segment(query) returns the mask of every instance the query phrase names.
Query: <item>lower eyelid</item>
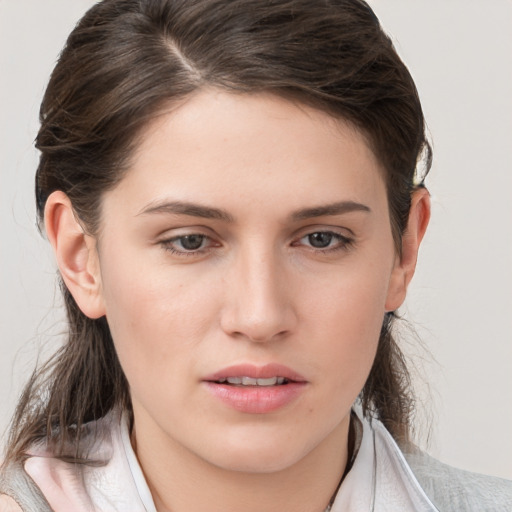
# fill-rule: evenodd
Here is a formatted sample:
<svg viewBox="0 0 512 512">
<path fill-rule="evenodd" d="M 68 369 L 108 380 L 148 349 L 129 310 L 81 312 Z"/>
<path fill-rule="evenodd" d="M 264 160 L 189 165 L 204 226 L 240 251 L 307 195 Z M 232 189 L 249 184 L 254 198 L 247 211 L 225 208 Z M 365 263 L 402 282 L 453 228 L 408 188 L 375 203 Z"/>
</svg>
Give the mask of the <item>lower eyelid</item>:
<svg viewBox="0 0 512 512">
<path fill-rule="evenodd" d="M 166 242 L 160 242 L 161 248 L 166 251 L 179 256 L 196 256 L 204 254 L 209 251 L 212 247 L 206 247 L 195 250 L 183 250 L 177 249 L 168 241 Z"/>
</svg>

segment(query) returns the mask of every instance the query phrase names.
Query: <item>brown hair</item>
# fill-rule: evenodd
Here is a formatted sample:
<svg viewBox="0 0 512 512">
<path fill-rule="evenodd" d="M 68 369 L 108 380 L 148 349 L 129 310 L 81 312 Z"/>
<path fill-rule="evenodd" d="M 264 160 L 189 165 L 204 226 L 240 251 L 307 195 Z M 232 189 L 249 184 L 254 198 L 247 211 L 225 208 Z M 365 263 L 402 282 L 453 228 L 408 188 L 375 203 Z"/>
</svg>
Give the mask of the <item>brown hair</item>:
<svg viewBox="0 0 512 512">
<path fill-rule="evenodd" d="M 412 192 L 424 176 L 417 179 L 417 167 L 422 153 L 427 174 L 432 154 L 426 140 L 423 114 L 414 82 L 371 9 L 361 0 L 167 0 L 104 0 L 90 9 L 70 35 L 48 85 L 40 111 L 41 127 L 35 144 L 41 153 L 36 179 L 36 199 L 40 222 L 48 195 L 59 189 L 68 195 L 78 217 L 91 235 L 99 231 L 101 194 L 115 186 L 125 173 L 142 127 L 163 108 L 206 86 L 242 93 L 268 92 L 310 105 L 350 122 L 365 135 L 385 171 L 391 223 L 398 251 L 408 217 Z M 7 454 L 8 460 L 20 459 L 32 442 L 45 438 L 61 448 L 71 440 L 78 446 L 80 426 L 120 406 L 131 412 L 128 385 L 118 361 L 106 319 L 89 319 L 80 311 L 68 290 L 62 285 L 69 321 L 68 341 L 47 364 L 35 372 L 25 390 L 15 415 Z M 405 360 L 391 334 L 393 313 L 385 316 L 376 358 L 360 398 L 365 412 L 378 416 L 398 440 L 408 437 L 413 399 Z"/>
</svg>

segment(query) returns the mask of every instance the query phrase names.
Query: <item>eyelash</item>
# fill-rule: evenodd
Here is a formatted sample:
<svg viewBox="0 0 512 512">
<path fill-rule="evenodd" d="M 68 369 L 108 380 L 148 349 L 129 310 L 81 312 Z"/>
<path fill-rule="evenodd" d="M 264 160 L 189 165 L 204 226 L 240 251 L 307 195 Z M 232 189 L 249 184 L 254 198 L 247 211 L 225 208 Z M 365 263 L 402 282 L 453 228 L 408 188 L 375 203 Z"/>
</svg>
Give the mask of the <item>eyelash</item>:
<svg viewBox="0 0 512 512">
<path fill-rule="evenodd" d="M 308 248 L 316 253 L 327 254 L 336 252 L 349 250 L 354 244 L 354 240 L 350 238 L 340 234 L 333 231 L 325 230 L 320 230 L 318 231 L 314 231 L 303 236 L 298 240 L 300 241 L 317 234 L 329 235 L 333 237 L 338 242 L 332 247 L 329 246 L 325 248 L 317 248 L 310 245 Z"/>
<path fill-rule="evenodd" d="M 193 250 L 178 250 L 172 245 L 177 241 L 193 236 L 202 237 L 203 241 L 208 240 L 212 241 L 212 239 L 206 235 L 196 233 L 187 234 L 178 236 L 159 242 L 163 249 L 170 252 L 175 255 L 187 257 L 192 256 L 196 256 L 199 254 L 204 254 L 209 251 L 214 247 L 210 246 Z"/>
<path fill-rule="evenodd" d="M 333 247 L 317 248 L 310 245 L 305 247 L 314 252 L 321 254 L 326 254 L 349 250 L 354 244 L 354 240 L 333 231 L 325 230 L 319 230 L 305 234 L 298 239 L 299 242 L 312 236 L 317 234 L 330 235 L 338 242 Z M 172 245 L 176 242 L 192 236 L 202 237 L 203 241 L 208 240 L 213 241 L 209 236 L 197 233 L 192 233 L 178 236 L 159 242 L 163 249 L 175 255 L 182 257 L 186 257 L 202 255 L 212 250 L 215 246 L 215 244 L 204 247 L 194 250 L 178 250 Z M 298 242 L 293 242 L 293 246 L 299 245 Z"/>
</svg>

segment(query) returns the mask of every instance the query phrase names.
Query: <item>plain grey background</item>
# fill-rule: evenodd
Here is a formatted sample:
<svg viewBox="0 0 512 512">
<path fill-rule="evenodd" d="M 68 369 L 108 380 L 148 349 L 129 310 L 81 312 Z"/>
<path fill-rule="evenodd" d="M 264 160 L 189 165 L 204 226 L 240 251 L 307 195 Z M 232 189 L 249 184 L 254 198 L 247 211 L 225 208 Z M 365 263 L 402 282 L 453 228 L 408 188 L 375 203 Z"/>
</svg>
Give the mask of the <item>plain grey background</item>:
<svg viewBox="0 0 512 512">
<path fill-rule="evenodd" d="M 433 218 L 420 255 L 418 270 L 403 313 L 415 327 L 425 349 L 404 328 L 405 350 L 412 355 L 422 378 L 417 378 L 420 433 L 425 437 L 431 423 L 430 452 L 445 462 L 471 470 L 512 479 L 512 193 L 512 2 L 508 0 L 375 0 L 371 3 L 416 80 L 434 144 L 435 163 L 427 182 L 433 201 Z M 47 354 L 57 348 L 63 326 L 55 280 L 55 266 L 47 243 L 37 233 L 33 200 L 33 177 L 38 158 L 32 144 L 38 127 L 37 114 L 44 87 L 65 37 L 93 0 L 0 0 L 0 431 L 4 431 L 18 395 L 41 350 Z"/>
</svg>

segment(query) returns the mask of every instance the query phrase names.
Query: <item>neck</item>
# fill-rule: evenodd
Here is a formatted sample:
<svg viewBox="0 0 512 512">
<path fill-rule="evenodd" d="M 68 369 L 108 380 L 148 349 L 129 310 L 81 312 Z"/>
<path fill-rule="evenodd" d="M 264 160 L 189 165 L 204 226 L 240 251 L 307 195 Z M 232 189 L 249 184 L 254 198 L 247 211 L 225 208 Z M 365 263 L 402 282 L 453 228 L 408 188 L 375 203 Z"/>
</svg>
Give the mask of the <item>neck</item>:
<svg viewBox="0 0 512 512">
<path fill-rule="evenodd" d="M 158 432 L 148 432 L 147 428 L 140 429 L 136 420 L 133 438 L 133 444 L 152 494 L 158 512 L 233 512 L 242 510 L 246 512 L 280 512 L 284 510 L 293 510 L 297 512 L 324 512 L 336 491 L 347 463 L 349 416 L 346 422 L 339 425 L 323 441 L 300 460 L 289 467 L 278 471 L 255 473 L 227 470 L 211 464 Z M 160 437 L 160 442 L 154 442 Z"/>
</svg>

